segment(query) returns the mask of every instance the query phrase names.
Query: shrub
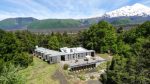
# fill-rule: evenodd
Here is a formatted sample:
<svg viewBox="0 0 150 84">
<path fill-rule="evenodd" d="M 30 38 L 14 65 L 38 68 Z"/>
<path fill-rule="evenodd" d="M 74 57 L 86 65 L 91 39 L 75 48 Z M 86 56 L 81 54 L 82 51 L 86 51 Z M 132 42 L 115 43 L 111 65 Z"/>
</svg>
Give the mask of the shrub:
<svg viewBox="0 0 150 84">
<path fill-rule="evenodd" d="M 81 75 L 77 77 L 81 80 L 86 80 L 85 76 Z"/>
<path fill-rule="evenodd" d="M 16 54 L 16 58 L 14 58 L 14 64 L 19 65 L 22 67 L 28 67 L 28 65 L 30 65 L 33 61 L 33 57 L 28 54 L 29 53 L 23 52 L 22 53 L 18 53 Z"/>
<path fill-rule="evenodd" d="M 25 84 L 25 80 L 24 82 L 25 79 L 20 75 L 18 71 L 21 69 L 19 67 L 15 67 L 15 65 L 9 64 L 5 65 L 4 64 L 2 71 L 1 69 L 0 78 L 0 84 Z"/>
<path fill-rule="evenodd" d="M 63 69 L 66 70 L 68 69 L 69 65 L 68 64 L 64 64 Z"/>
<path fill-rule="evenodd" d="M 91 77 L 90 75 L 90 79 L 93 79 L 96 78 L 92 75 Z"/>
</svg>

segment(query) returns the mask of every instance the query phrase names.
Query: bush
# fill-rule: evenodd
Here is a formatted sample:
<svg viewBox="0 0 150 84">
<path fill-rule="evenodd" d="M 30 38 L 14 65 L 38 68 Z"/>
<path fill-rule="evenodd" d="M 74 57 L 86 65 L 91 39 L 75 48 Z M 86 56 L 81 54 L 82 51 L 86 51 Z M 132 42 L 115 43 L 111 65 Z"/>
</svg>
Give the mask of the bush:
<svg viewBox="0 0 150 84">
<path fill-rule="evenodd" d="M 25 79 L 17 72 L 20 70 L 19 67 L 15 67 L 15 66 L 11 64 L 6 64 L 8 65 L 4 65 L 2 70 L 0 74 L 0 84 L 25 84 L 25 80 L 24 82 Z"/>
<path fill-rule="evenodd" d="M 81 79 L 79 80 L 86 80 L 85 76 L 81 75 L 77 77 Z"/>
<path fill-rule="evenodd" d="M 90 75 L 90 79 L 93 79 L 96 78 L 92 75 L 91 77 Z"/>
<path fill-rule="evenodd" d="M 68 64 L 64 64 L 63 69 L 66 70 L 68 69 L 69 65 Z"/>
<path fill-rule="evenodd" d="M 33 57 L 28 54 L 29 53 L 24 52 L 16 54 L 16 58 L 14 60 L 14 64 L 19 65 L 22 67 L 28 67 L 28 65 L 30 65 L 33 61 Z"/>
</svg>

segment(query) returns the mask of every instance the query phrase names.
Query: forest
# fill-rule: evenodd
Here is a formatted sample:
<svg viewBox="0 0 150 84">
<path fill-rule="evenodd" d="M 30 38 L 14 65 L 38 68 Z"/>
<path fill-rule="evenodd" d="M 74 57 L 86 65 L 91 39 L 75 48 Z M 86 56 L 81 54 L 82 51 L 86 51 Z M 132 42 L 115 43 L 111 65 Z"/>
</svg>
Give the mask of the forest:
<svg viewBox="0 0 150 84">
<path fill-rule="evenodd" d="M 89 29 L 82 31 L 77 34 L 67 34 L 67 32 L 62 33 L 40 34 L 35 34 L 28 31 L 18 31 L 12 32 L 8 31 L 0 30 L 0 66 L 0 83 L 3 84 L 25 84 L 24 78 L 17 72 L 20 70 L 26 68 L 30 65 L 32 64 L 33 60 L 32 53 L 35 48 L 36 45 L 51 49 L 57 50 L 61 47 L 71 47 L 80 46 L 84 47 L 88 49 L 93 49 L 98 53 L 108 53 L 114 56 L 112 62 L 108 62 L 107 67 L 106 73 L 102 75 L 100 80 L 105 84 L 146 84 L 150 83 L 150 66 L 149 68 L 150 62 L 150 29 L 150 21 L 148 21 L 136 27 L 129 30 L 125 30 L 121 27 L 117 29 L 112 25 L 107 22 L 103 21 L 100 21 L 99 23 L 91 25 Z"/>
</svg>

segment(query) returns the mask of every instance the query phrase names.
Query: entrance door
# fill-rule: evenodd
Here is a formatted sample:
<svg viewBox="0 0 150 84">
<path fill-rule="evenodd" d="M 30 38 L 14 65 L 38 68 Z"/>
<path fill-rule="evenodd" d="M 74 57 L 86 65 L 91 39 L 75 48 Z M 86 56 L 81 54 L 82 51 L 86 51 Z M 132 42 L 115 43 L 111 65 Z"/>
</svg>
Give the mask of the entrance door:
<svg viewBox="0 0 150 84">
<path fill-rule="evenodd" d="M 91 52 L 91 56 L 94 57 L 95 55 L 95 53 L 93 52 Z"/>
<path fill-rule="evenodd" d="M 65 61 L 65 55 L 62 55 L 61 57 L 61 61 Z"/>
</svg>

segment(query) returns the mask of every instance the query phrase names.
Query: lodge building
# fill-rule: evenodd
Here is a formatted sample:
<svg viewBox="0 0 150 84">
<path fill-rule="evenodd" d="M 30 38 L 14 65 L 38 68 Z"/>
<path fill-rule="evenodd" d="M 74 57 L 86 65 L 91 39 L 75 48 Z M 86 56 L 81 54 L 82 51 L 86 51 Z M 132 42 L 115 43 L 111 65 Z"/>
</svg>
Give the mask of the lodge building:
<svg viewBox="0 0 150 84">
<path fill-rule="evenodd" d="M 84 48 L 81 47 L 69 48 L 68 47 L 60 48 L 60 51 L 57 51 L 48 49 L 41 47 L 36 46 L 36 49 L 34 51 L 34 55 L 44 60 L 45 61 L 46 61 L 51 64 L 54 63 L 61 63 L 59 62 L 66 64 L 68 64 L 70 68 L 71 71 L 76 70 L 84 68 L 96 67 L 101 61 L 104 61 L 104 59 L 99 59 L 99 56 L 98 59 L 95 55 L 95 51 L 93 50 L 88 50 Z M 88 59 L 88 61 L 85 61 L 85 59 Z M 90 59 L 90 58 L 94 58 L 95 59 Z"/>
</svg>

